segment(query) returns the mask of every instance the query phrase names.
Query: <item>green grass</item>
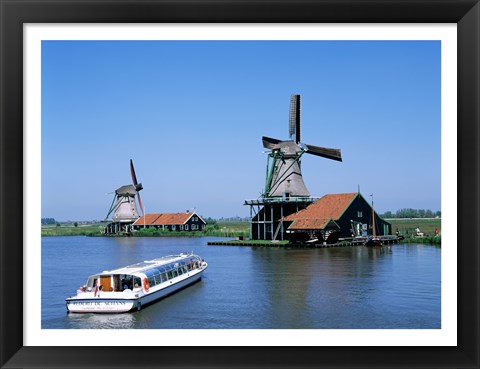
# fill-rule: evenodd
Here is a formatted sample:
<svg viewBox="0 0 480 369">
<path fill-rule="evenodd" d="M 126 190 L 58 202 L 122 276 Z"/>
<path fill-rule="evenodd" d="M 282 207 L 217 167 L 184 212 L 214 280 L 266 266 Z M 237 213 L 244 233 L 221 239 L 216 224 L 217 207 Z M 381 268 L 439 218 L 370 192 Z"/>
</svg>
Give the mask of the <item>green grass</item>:
<svg viewBox="0 0 480 369">
<path fill-rule="evenodd" d="M 428 219 L 416 218 L 405 218 L 407 219 L 399 218 L 385 220 L 392 224 L 392 232 L 394 235 L 398 226 L 399 233 L 405 236 L 403 243 L 427 243 L 439 245 L 441 244 L 441 218 Z M 417 226 L 425 235 L 425 237 L 414 237 Z M 434 237 L 436 228 L 438 231 L 438 236 Z"/>
<path fill-rule="evenodd" d="M 44 226 L 41 227 L 41 236 L 73 236 L 86 235 L 84 236 L 100 235 L 103 229 L 104 225 L 100 223 L 95 224 L 85 225 L 79 225 L 76 227 L 72 225 L 62 225 L 58 226 L 54 225 Z"/>
<path fill-rule="evenodd" d="M 249 222 L 219 222 L 213 225 L 208 225 L 204 231 L 193 231 L 189 232 L 183 231 L 164 231 L 151 228 L 141 229 L 133 233 L 134 236 L 155 237 L 201 237 L 205 236 L 220 237 L 226 237 L 230 238 L 241 237 L 245 238 L 249 236 Z M 76 227 L 72 225 L 65 225 L 55 226 L 57 225 L 42 226 L 41 231 L 41 236 L 101 236 L 105 224 L 97 223 L 98 224 L 86 225 L 79 225 Z"/>
<path fill-rule="evenodd" d="M 415 233 L 415 229 L 418 227 L 420 231 L 430 236 L 433 236 L 436 228 L 441 235 L 441 218 L 428 219 L 416 218 L 412 219 L 408 218 L 407 219 L 399 218 L 394 219 L 384 219 L 392 225 L 392 232 L 394 235 L 398 226 L 399 233 L 407 236 Z"/>
</svg>

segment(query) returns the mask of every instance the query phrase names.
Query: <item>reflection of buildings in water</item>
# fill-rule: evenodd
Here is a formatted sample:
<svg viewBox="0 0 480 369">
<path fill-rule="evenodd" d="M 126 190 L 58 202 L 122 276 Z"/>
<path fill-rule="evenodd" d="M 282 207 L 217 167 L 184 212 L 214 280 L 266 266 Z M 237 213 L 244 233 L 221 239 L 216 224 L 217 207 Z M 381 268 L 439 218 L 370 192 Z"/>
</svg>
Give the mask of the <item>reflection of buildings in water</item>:
<svg viewBox="0 0 480 369">
<path fill-rule="evenodd" d="M 257 249 L 255 253 L 256 262 L 252 264 L 255 269 L 254 272 L 257 277 L 256 286 L 259 287 L 263 286 L 259 292 L 263 295 L 267 305 L 263 308 L 268 309 L 268 314 L 263 314 L 271 320 L 265 322 L 266 328 L 278 327 L 278 321 L 284 322 L 286 328 L 299 328 L 307 325 L 303 315 L 297 313 L 306 309 L 305 303 L 308 291 L 307 285 L 310 278 L 308 254 L 304 252 L 313 250 L 288 250 L 266 249 Z"/>
<path fill-rule="evenodd" d="M 267 296 L 269 315 L 272 323 L 266 322 L 268 326 L 274 326 L 277 321 L 288 322 L 286 328 L 305 328 L 312 327 L 312 323 L 304 317 L 315 315 L 321 320 L 323 315 L 338 314 L 349 314 L 352 305 L 361 304 L 368 304 L 369 292 L 379 287 L 376 280 L 377 270 L 377 261 L 391 253 L 391 248 L 382 248 L 376 249 L 360 246 L 358 247 L 290 250 L 266 249 L 257 249 L 255 255 L 257 262 L 253 264 L 255 268 L 254 272 L 258 279 L 256 286 L 263 286 L 263 295 Z"/>
</svg>

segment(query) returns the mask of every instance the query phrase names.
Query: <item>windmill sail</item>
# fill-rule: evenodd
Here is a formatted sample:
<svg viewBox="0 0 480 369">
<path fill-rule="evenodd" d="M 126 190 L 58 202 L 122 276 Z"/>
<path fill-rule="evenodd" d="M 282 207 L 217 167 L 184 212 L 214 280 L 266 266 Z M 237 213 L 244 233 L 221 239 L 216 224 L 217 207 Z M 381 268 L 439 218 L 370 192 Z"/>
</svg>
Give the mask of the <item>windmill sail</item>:
<svg viewBox="0 0 480 369">
<path fill-rule="evenodd" d="M 290 102 L 289 125 L 289 132 L 290 138 L 295 140 L 296 144 L 300 142 L 300 95 L 292 95 Z"/>
</svg>

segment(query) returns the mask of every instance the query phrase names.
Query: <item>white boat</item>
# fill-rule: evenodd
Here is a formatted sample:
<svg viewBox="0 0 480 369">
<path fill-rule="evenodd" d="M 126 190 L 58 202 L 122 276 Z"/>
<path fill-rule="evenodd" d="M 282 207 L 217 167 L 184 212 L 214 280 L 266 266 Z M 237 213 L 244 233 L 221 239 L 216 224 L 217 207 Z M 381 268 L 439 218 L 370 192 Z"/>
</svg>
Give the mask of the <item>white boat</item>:
<svg viewBox="0 0 480 369">
<path fill-rule="evenodd" d="M 78 289 L 75 296 L 71 296 L 66 299 L 66 305 L 68 312 L 77 313 L 121 313 L 133 310 L 139 310 L 144 306 L 170 294 L 199 280 L 203 272 L 209 265 L 197 255 L 183 253 L 178 255 L 172 255 L 145 261 L 132 265 L 110 271 L 106 271 L 90 276 L 86 284 Z"/>
</svg>

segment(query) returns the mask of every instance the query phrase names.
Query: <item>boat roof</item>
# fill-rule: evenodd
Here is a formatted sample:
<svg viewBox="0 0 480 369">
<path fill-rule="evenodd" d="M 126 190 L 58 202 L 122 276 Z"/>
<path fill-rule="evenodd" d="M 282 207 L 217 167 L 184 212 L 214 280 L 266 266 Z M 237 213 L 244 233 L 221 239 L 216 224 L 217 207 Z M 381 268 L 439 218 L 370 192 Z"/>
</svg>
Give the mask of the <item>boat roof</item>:
<svg viewBox="0 0 480 369">
<path fill-rule="evenodd" d="M 187 253 L 183 253 L 178 255 L 170 255 L 150 260 L 146 260 L 142 262 L 119 268 L 113 270 L 105 271 L 92 275 L 118 274 L 132 274 L 144 271 L 157 266 L 161 266 L 193 256 L 198 257 L 192 253 L 188 254 Z"/>
</svg>

